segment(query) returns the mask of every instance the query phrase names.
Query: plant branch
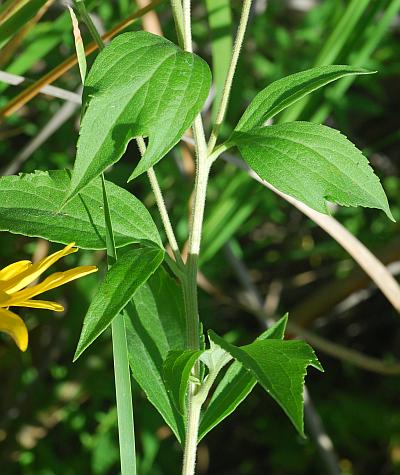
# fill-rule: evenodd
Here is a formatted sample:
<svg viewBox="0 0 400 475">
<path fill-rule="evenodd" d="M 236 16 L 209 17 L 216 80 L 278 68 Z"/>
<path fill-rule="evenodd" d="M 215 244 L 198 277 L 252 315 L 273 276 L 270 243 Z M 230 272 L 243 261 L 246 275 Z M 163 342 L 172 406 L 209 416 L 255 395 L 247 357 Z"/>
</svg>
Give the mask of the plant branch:
<svg viewBox="0 0 400 475">
<path fill-rule="evenodd" d="M 179 45 L 183 46 L 184 42 L 184 27 L 183 12 L 181 0 L 171 0 L 171 4 L 173 13 L 175 26 L 177 35 L 178 43 Z"/>
<path fill-rule="evenodd" d="M 183 27 L 183 31 L 184 49 L 189 52 L 193 52 L 192 36 L 191 27 L 191 0 L 182 0 Z M 173 7 L 177 7 L 174 4 Z M 178 2 L 173 2 L 176 4 Z M 179 11 L 179 6 L 178 9 Z"/>
<path fill-rule="evenodd" d="M 174 232 L 172 227 L 166 206 L 163 198 L 161 189 L 158 182 L 157 177 L 152 166 L 147 172 L 148 177 L 156 200 L 157 205 L 161 218 L 168 240 L 172 250 L 176 261 L 179 267 L 184 266 L 181 256 Z M 143 138 L 139 136 L 136 140 L 142 157 L 146 151 L 146 146 Z"/>
<path fill-rule="evenodd" d="M 224 120 L 228 105 L 230 94 L 235 73 L 240 53 L 243 43 L 250 12 L 252 0 L 244 0 L 237 34 L 233 48 L 231 62 L 227 74 L 217 114 L 216 119 L 208 144 L 208 151 L 210 154 L 213 150 L 217 141 L 220 129 Z"/>
</svg>

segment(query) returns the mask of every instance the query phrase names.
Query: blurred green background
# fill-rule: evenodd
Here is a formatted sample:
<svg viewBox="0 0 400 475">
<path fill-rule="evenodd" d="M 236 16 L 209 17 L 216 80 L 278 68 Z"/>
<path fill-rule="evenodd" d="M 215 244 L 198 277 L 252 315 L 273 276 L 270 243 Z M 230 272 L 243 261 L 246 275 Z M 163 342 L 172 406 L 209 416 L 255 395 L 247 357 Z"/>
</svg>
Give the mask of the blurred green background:
<svg viewBox="0 0 400 475">
<path fill-rule="evenodd" d="M 261 332 L 259 305 L 263 306 L 263 316 L 277 317 L 289 310 L 290 320 L 331 342 L 379 359 L 383 365 L 400 360 L 400 320 L 398 314 L 348 255 L 334 240 L 296 209 L 221 159 L 213 169 L 207 203 L 201 266 L 200 311 L 205 325 L 241 344 L 249 341 Z M 351 85 L 344 80 L 314 94 L 301 111 L 290 109 L 285 117 L 315 120 L 339 129 L 365 153 L 384 186 L 395 218 L 400 220 L 400 115 L 400 2 L 384 0 L 255 0 L 224 131 L 227 136 L 254 95 L 272 81 L 320 63 L 356 64 L 379 73 L 357 78 Z M 119 474 L 118 452 L 111 340 L 107 331 L 76 364 L 71 364 L 83 318 L 100 278 L 96 273 L 52 293 L 67 308 L 63 315 L 28 308 L 20 311 L 29 328 L 30 342 L 27 353 L 21 354 L 8 337 L 0 335 L 0 474 L 5 475 Z M 325 353 L 323 344 L 316 351 L 325 368 L 324 375 L 311 370 L 307 382 L 314 406 L 332 441 L 341 475 L 400 475 L 400 376 L 372 373 Z M 238 410 L 203 440 L 199 449 L 198 473 L 218 475 L 268 474 L 273 475 L 331 475 L 314 436 L 302 441 L 277 405 L 258 386 Z M 0 131 L 1 174 L 68 168 L 73 165 L 80 112 L 59 99 L 40 94 L 3 122 Z M 0 69 L 36 81 L 75 51 L 69 15 L 61 1 L 48 2 L 42 16 L 8 33 L 0 29 Z M 230 42 L 240 13 L 240 0 L 193 1 L 195 50 L 213 67 L 218 87 L 229 55 Z M 133 387 L 140 475 L 179 474 L 181 451 L 173 436 L 137 386 Z M 378 210 L 337 208 L 333 214 L 398 275 L 400 271 L 399 223 L 392 223 Z M 193 185 L 193 163 L 188 147 L 182 144 L 156 167 L 181 247 L 186 243 L 190 193 Z M 35 255 L 37 259 L 61 246 L 2 232 L 0 238 L 0 266 Z M 132 143 L 122 160 L 107 173 L 107 178 L 127 188 L 144 202 L 160 225 L 150 187 L 143 176 L 127 186 L 125 182 L 139 155 Z M 106 31 L 138 8 L 133 0 L 87 2 L 100 26 Z M 58 270 L 94 262 L 104 271 L 103 253 L 82 251 L 59 262 Z M 156 9 L 166 38 L 175 41 L 175 32 L 168 2 Z M 74 67 L 53 84 L 73 92 L 81 85 L 78 67 Z M 2 108 L 27 86 L 0 84 Z M 32 151 L 26 149 L 60 116 L 64 118 L 40 147 Z M 246 275 L 254 288 L 246 288 L 234 269 L 238 262 L 246 265 Z M 211 124 L 212 108 L 204 112 L 206 126 Z M 82 28 L 85 44 L 90 41 L 87 31 Z M 11 4 L 6 1 L 0 4 L 0 12 Z M 142 27 L 138 21 L 129 30 Z M 255 302 L 254 289 L 261 302 Z"/>
</svg>

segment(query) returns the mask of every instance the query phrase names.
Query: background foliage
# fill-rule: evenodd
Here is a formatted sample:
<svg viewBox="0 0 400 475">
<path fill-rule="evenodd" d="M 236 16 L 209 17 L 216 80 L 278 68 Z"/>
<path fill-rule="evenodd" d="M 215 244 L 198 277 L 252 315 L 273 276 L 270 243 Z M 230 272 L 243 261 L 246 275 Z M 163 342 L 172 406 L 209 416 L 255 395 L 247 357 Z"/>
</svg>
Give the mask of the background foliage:
<svg viewBox="0 0 400 475">
<path fill-rule="evenodd" d="M 205 324 L 236 343 L 246 344 L 260 333 L 259 311 L 255 311 L 254 297 L 238 278 L 235 268 L 239 260 L 246 263 L 248 275 L 262 298 L 265 316 L 279 316 L 289 309 L 290 320 L 331 341 L 389 362 L 399 358 L 400 335 L 397 314 L 347 255 L 331 238 L 294 208 L 221 159 L 210 182 L 203 244 L 200 307 Z M 362 66 L 379 74 L 358 77 L 349 90 L 343 91 L 346 79 L 311 96 L 299 118 L 323 121 L 340 130 L 365 152 L 383 183 L 395 218 L 400 220 L 399 139 L 399 17 L 394 14 L 388 28 L 380 27 L 388 11 L 397 12 L 399 1 L 272 1 L 255 3 L 223 136 L 227 136 L 254 95 L 273 80 L 327 61 L 336 53 L 335 63 Z M 27 309 L 23 313 L 30 330 L 30 346 L 27 353 L 21 355 L 5 336 L 0 342 L 0 467 L 5 475 L 66 475 L 78 473 L 115 474 L 119 469 L 110 336 L 106 331 L 77 363 L 71 364 L 84 315 L 100 279 L 94 275 L 68 286 L 54 296 L 66 306 L 65 316 Z M 312 372 L 307 382 L 315 405 L 336 450 L 343 475 L 387 475 L 400 473 L 400 440 L 399 377 L 372 374 L 324 353 L 323 347 L 316 350 L 326 373 Z M 227 474 L 322 474 L 326 471 L 312 437 L 302 441 L 271 399 L 267 399 L 258 386 L 238 410 L 202 441 L 199 451 L 198 473 Z M 1 174 L 50 169 L 70 168 L 75 156 L 79 115 L 78 107 L 34 153 L 20 154 L 66 107 L 62 100 L 41 94 L 3 122 L 1 130 Z M 16 28 L 0 30 L 1 69 L 36 80 L 75 52 L 69 16 L 61 2 L 49 2 L 40 19 L 32 15 L 33 21 L 24 33 Z M 136 386 L 134 403 L 140 460 L 139 474 L 175 474 L 182 455 L 171 433 Z M 194 2 L 194 37 L 198 53 L 211 64 L 216 78 L 220 77 L 229 48 L 229 37 L 237 23 L 240 1 L 232 1 L 231 18 L 224 1 Z M 400 255 L 399 226 L 377 210 L 344 208 L 335 210 L 335 216 L 397 273 Z M 156 166 L 181 246 L 187 237 L 186 224 L 193 178 L 193 164 L 189 146 L 182 144 Z M 107 173 L 108 179 L 128 188 L 145 203 L 159 225 L 154 200 L 146 179 L 141 177 L 126 186 L 124 177 L 131 173 L 139 155 L 132 143 L 122 161 Z M 34 253 L 37 258 L 48 252 L 46 242 L 1 232 L 0 266 Z M 87 2 L 106 31 L 126 17 L 137 7 L 130 0 Z M 103 253 L 82 251 L 65 259 L 63 267 L 95 262 L 104 267 Z M 81 81 L 77 66 L 60 77 L 54 84 L 70 91 L 77 90 Z M 157 9 L 166 38 L 175 40 L 175 31 L 167 4 Z M 23 87 L 1 83 L 0 108 L 6 105 Z M 350 16 L 355 24 L 343 28 L 333 39 L 331 34 L 344 19 L 351 3 L 355 5 Z M 91 40 L 83 29 L 85 45 Z M 212 111 L 204 116 L 209 124 Z M 139 30 L 139 22 L 128 29 Z"/>
</svg>

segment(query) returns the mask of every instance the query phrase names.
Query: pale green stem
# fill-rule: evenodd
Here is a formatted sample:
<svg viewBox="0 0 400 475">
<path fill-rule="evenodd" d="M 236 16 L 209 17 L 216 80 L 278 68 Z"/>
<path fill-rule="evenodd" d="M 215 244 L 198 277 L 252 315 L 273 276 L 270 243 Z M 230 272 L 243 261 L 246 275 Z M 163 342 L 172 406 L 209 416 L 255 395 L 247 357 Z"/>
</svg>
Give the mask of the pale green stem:
<svg viewBox="0 0 400 475">
<path fill-rule="evenodd" d="M 197 439 L 201 410 L 201 404 L 196 403 L 193 397 L 190 397 L 188 404 L 188 413 L 185 450 L 184 453 L 182 471 L 182 475 L 195 475 L 195 468 L 197 448 Z M 195 385 L 191 384 L 192 387 L 189 390 L 189 394 L 193 394 Z"/>
<path fill-rule="evenodd" d="M 200 113 L 196 118 L 193 125 L 193 131 L 196 153 L 196 175 L 189 241 L 189 253 L 186 268 L 186 277 L 183 282 L 183 287 L 186 315 L 187 337 L 186 342 L 189 349 L 198 349 L 200 341 L 199 336 L 199 322 L 197 292 L 197 274 L 199 253 L 208 179 L 211 163 L 208 158 L 207 147 Z M 182 475 L 194 475 L 197 449 L 197 442 L 201 405 L 194 401 L 195 385 L 190 385 L 188 393 L 188 413 L 187 424 L 182 471 Z M 190 0 L 183 0 L 184 47 L 186 51 L 192 52 L 191 20 L 190 15 L 191 4 Z M 199 378 L 199 366 L 197 363 L 194 368 L 194 375 Z"/>
<path fill-rule="evenodd" d="M 183 0 L 182 6 L 183 10 L 183 22 L 184 44 L 184 49 L 189 52 L 193 52 L 192 40 L 191 27 L 191 0 Z"/>
<path fill-rule="evenodd" d="M 173 13 L 175 26 L 178 40 L 178 44 L 183 45 L 184 43 L 184 28 L 183 13 L 182 4 L 181 0 L 171 0 L 171 4 Z"/>
<path fill-rule="evenodd" d="M 185 277 L 182 281 L 185 304 L 187 333 L 186 343 L 189 349 L 198 349 L 200 344 L 199 331 L 200 327 L 198 311 L 197 288 L 197 274 L 207 187 L 210 168 L 214 160 L 224 151 L 229 148 L 230 144 L 223 144 L 212 153 L 208 153 L 201 116 L 200 113 L 196 118 L 193 125 L 193 131 L 196 153 L 196 177 L 189 240 L 189 252 L 186 267 Z M 197 441 L 201 409 L 203 400 L 196 397 L 196 386 L 191 383 L 188 393 L 188 413 L 183 462 L 182 475 L 194 475 L 197 449 Z M 251 1 L 245 0 L 245 12 L 242 16 L 238 36 L 242 36 L 236 41 L 236 55 L 232 60 L 234 64 L 231 68 L 231 78 L 226 80 L 226 88 L 224 102 L 220 116 L 222 121 L 225 114 L 238 57 L 243 40 Z M 191 0 L 183 0 L 182 6 L 183 14 L 183 48 L 189 52 L 193 52 L 191 29 Z M 177 2 L 171 1 L 175 18 L 179 17 Z M 199 364 L 194 366 L 194 376 L 199 378 Z M 211 147 L 214 148 L 215 141 Z"/>
<path fill-rule="evenodd" d="M 234 45 L 230 65 L 227 74 L 215 122 L 208 144 L 208 153 L 212 153 L 218 138 L 219 132 L 225 117 L 229 101 L 230 94 L 235 73 L 240 53 L 243 43 L 247 26 L 252 0 L 244 0 L 239 24 L 237 34 Z"/>
<path fill-rule="evenodd" d="M 178 267 L 182 267 L 183 263 L 177 242 L 171 223 L 165 203 L 163 197 L 161 189 L 158 182 L 157 177 L 152 166 L 147 172 L 148 177 L 156 200 L 157 205 L 161 218 L 167 237 L 168 241 L 170 245 L 176 260 Z M 143 138 L 139 137 L 136 140 L 142 157 L 146 151 L 146 145 Z"/>
</svg>

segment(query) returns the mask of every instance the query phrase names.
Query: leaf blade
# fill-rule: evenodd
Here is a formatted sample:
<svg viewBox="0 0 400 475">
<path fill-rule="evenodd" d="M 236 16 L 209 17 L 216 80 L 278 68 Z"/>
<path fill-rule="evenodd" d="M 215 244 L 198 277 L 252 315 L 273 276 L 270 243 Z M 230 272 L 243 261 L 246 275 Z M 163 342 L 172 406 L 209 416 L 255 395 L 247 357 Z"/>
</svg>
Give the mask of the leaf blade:
<svg viewBox="0 0 400 475">
<path fill-rule="evenodd" d="M 155 273 L 144 285 L 139 288 L 131 305 L 126 306 L 125 319 L 128 345 L 129 359 L 133 376 L 145 393 L 149 400 L 159 412 L 182 444 L 185 434 L 185 419 L 176 408 L 166 387 L 163 375 L 163 363 L 171 350 L 178 350 L 185 347 L 185 340 L 186 330 L 184 305 L 182 292 L 179 286 L 166 272 L 163 268 L 159 267 Z"/>
<path fill-rule="evenodd" d="M 276 339 L 257 340 L 251 344 L 240 347 L 236 347 L 228 343 L 212 331 L 208 334 L 212 340 L 227 351 L 249 371 L 282 408 L 300 434 L 304 436 L 303 417 L 303 394 L 304 378 L 306 374 L 306 368 L 310 365 L 323 372 L 323 370 L 311 347 L 302 341 L 287 341 Z"/>
<path fill-rule="evenodd" d="M 77 153 L 68 200 L 108 167 L 120 159 L 131 139 L 139 136 L 150 138 L 146 152 L 129 179 L 135 178 L 159 161 L 179 140 L 199 112 L 208 94 L 211 78 L 208 66 L 203 60 L 191 53 L 185 52 L 164 38 L 143 31 L 119 35 L 97 57 L 88 75 L 85 87 L 85 99 L 89 99 L 87 109 L 82 121 Z"/>
<path fill-rule="evenodd" d="M 203 352 L 203 350 L 174 350 L 169 352 L 163 366 L 164 374 L 164 379 L 166 383 L 167 389 L 170 393 L 173 401 L 181 414 L 186 414 L 186 406 L 185 402 L 186 394 L 189 383 L 191 371 L 195 363 Z"/>
<path fill-rule="evenodd" d="M 228 369 L 216 388 L 208 405 L 201 418 L 199 429 L 199 441 L 218 424 L 232 413 L 237 407 L 250 393 L 257 382 L 254 376 L 238 361 L 234 361 Z M 256 340 L 269 338 L 276 339 L 283 339 L 288 318 L 287 314 L 260 335 Z"/>
<path fill-rule="evenodd" d="M 109 325 L 115 316 L 119 314 L 131 299 L 137 290 L 154 272 L 162 262 L 164 253 L 163 249 L 153 246 L 148 246 L 139 248 L 132 249 L 123 254 L 114 265 L 111 266 L 95 295 L 85 317 L 80 337 L 74 357 L 75 362 L 80 356 Z"/>
<path fill-rule="evenodd" d="M 248 131 L 256 127 L 261 127 L 266 121 L 312 92 L 340 78 L 353 75 L 371 74 L 371 72 L 361 68 L 343 65 L 331 65 L 327 66 L 320 66 L 287 76 L 279 80 L 275 81 L 257 94 L 244 113 L 235 129 L 237 131 Z"/>
<path fill-rule="evenodd" d="M 329 215 L 325 200 L 329 200 L 344 206 L 361 206 L 382 209 L 392 221 L 393 219 L 386 196 L 378 178 L 373 172 L 366 157 L 343 135 L 339 131 L 322 125 L 305 122 L 293 122 L 257 128 L 245 133 L 235 132 L 232 139 L 238 147 L 244 159 L 257 174 L 283 192 L 292 196 L 318 211 Z"/>
<path fill-rule="evenodd" d="M 0 230 L 32 237 L 39 237 L 55 242 L 66 244 L 75 241 L 78 247 L 86 249 L 105 249 L 106 245 L 104 237 L 105 233 L 101 180 L 97 179 L 88 186 L 79 196 L 73 199 L 60 211 L 64 199 L 65 193 L 69 188 L 70 182 L 69 172 L 62 170 L 44 172 L 38 171 L 31 174 L 23 174 L 16 176 L 6 176 L 0 178 Z M 161 240 L 157 229 L 149 213 L 142 203 L 129 192 L 107 181 L 107 187 L 113 219 L 113 225 L 117 248 L 128 244 L 149 241 L 161 247 Z"/>
</svg>

